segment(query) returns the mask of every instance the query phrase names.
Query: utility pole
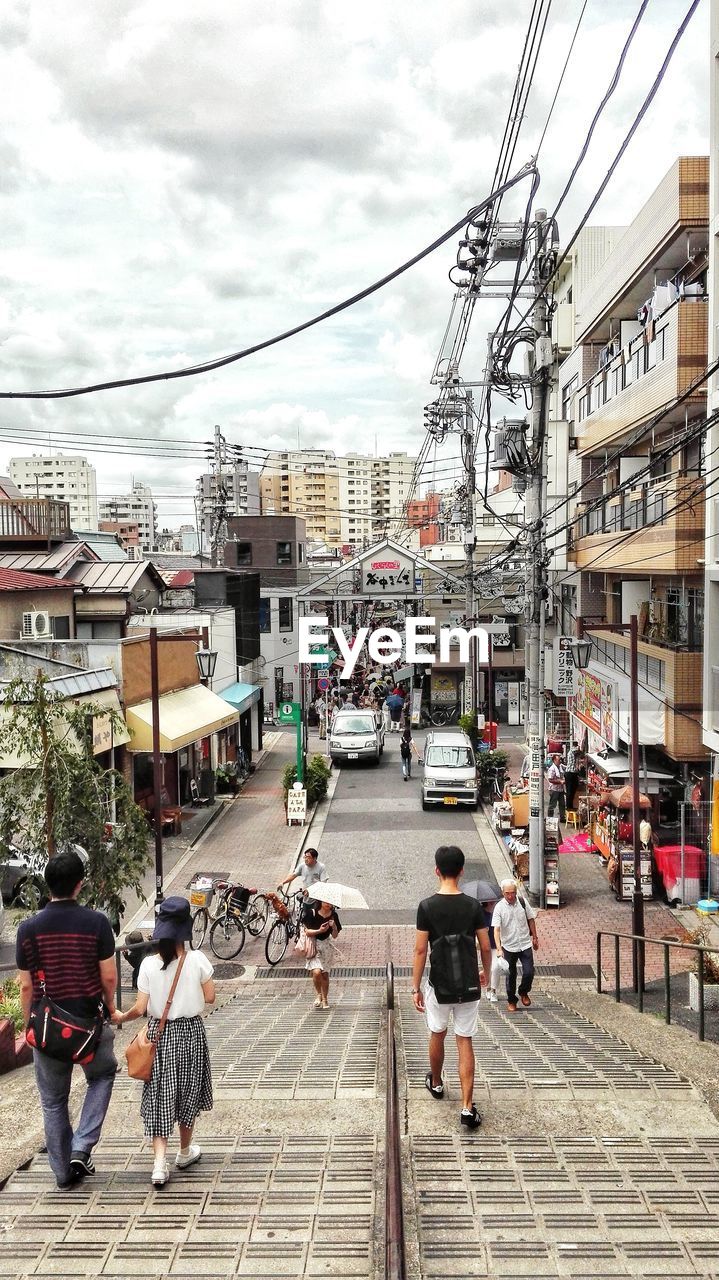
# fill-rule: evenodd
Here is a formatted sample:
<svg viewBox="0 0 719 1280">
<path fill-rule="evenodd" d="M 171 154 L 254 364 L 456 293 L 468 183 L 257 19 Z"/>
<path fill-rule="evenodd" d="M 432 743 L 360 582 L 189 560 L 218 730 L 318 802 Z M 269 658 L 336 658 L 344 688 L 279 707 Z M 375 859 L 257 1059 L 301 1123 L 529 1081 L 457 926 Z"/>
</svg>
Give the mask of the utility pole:
<svg viewBox="0 0 719 1280">
<path fill-rule="evenodd" d="M 526 519 L 529 533 L 527 547 L 527 577 L 529 589 L 526 652 L 526 668 L 528 679 L 527 717 L 530 760 L 529 824 L 529 896 L 535 902 L 542 902 L 544 883 L 544 739 L 545 717 L 543 642 L 547 591 L 544 516 L 547 458 L 546 438 L 551 376 L 552 351 L 548 328 L 549 319 L 544 280 L 545 244 L 548 229 L 546 210 L 535 211 L 533 285 L 535 297 L 532 324 L 536 335 L 533 359 L 533 399 L 530 430 L 530 450 L 531 464 L 525 498 Z"/>
<path fill-rule="evenodd" d="M 476 547 L 475 508 L 476 475 L 474 445 L 473 400 L 471 391 L 467 389 L 465 393 L 464 422 L 462 436 L 462 454 L 466 491 L 464 527 L 466 601 L 465 602 L 466 624 L 471 631 L 475 626 L 474 552 Z M 476 711 L 478 703 L 478 662 L 477 637 L 470 636 L 469 665 L 465 678 L 465 712 L 471 714 Z"/>
<path fill-rule="evenodd" d="M 210 544 L 211 567 L 223 566 L 224 562 L 224 547 L 227 536 L 227 494 L 222 466 L 226 460 L 226 442 L 217 424 L 215 428 L 212 470 L 212 482 L 214 486 L 214 493 L 212 497 L 212 506 Z"/>
</svg>

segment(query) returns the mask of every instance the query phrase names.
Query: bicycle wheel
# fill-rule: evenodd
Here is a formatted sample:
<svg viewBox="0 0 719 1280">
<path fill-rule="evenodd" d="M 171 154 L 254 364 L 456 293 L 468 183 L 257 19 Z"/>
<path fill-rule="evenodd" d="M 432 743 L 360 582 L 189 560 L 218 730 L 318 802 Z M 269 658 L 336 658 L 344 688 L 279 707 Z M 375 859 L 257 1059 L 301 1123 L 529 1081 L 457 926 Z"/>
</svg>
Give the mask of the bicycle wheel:
<svg viewBox="0 0 719 1280">
<path fill-rule="evenodd" d="M 270 907 L 268 899 L 264 895 L 260 894 L 252 898 L 248 904 L 246 916 L 246 927 L 249 933 L 254 936 L 258 936 L 263 932 L 266 925 Z"/>
<path fill-rule="evenodd" d="M 437 708 L 432 713 L 430 718 L 432 724 L 438 727 L 446 725 L 448 721 L 448 712 L 442 708 Z"/>
<path fill-rule="evenodd" d="M 204 942 L 209 922 L 209 915 L 206 907 L 200 907 L 194 913 L 192 917 L 192 932 L 190 941 L 191 949 L 196 950 L 201 948 Z"/>
<path fill-rule="evenodd" d="M 244 945 L 246 936 L 243 924 L 234 914 L 226 913 L 214 922 L 210 931 L 210 947 L 217 958 L 228 960 L 233 958 L 240 953 Z"/>
<path fill-rule="evenodd" d="M 277 920 L 271 927 L 266 940 L 265 951 L 266 961 L 272 966 L 277 965 L 283 958 L 287 949 L 289 938 L 287 927 L 283 920 Z"/>
</svg>

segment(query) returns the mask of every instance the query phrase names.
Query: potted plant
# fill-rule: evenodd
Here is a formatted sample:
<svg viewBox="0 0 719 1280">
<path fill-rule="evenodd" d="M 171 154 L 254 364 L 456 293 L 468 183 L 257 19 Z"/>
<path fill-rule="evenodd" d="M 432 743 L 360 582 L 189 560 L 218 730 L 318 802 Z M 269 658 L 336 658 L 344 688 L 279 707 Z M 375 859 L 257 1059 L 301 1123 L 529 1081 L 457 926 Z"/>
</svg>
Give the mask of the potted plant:
<svg viewBox="0 0 719 1280">
<path fill-rule="evenodd" d="M 695 952 L 694 969 L 689 974 L 689 1004 L 693 1011 L 699 1011 L 699 983 L 698 979 L 699 965 L 703 965 L 704 995 L 704 1009 L 719 1009 L 719 952 Z M 702 946 L 711 946 L 709 930 L 705 924 L 688 934 L 687 941 Z"/>
</svg>

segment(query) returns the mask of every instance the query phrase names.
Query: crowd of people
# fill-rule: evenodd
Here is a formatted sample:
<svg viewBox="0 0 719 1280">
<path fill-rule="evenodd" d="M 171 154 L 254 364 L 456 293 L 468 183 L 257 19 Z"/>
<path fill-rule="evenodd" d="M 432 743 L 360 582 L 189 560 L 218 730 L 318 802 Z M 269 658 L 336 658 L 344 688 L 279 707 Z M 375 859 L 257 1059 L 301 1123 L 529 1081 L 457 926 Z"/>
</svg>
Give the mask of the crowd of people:
<svg viewBox="0 0 719 1280">
<path fill-rule="evenodd" d="M 403 719 L 408 705 L 408 691 L 402 683 L 393 681 L 392 677 L 381 672 L 354 675 L 352 682 L 341 684 L 338 676 L 332 676 L 328 693 L 319 692 L 312 705 L 311 716 L 318 725 L 320 738 L 324 740 L 336 713 L 347 708 L 370 709 L 383 719 L 386 732 L 401 732 Z"/>
</svg>

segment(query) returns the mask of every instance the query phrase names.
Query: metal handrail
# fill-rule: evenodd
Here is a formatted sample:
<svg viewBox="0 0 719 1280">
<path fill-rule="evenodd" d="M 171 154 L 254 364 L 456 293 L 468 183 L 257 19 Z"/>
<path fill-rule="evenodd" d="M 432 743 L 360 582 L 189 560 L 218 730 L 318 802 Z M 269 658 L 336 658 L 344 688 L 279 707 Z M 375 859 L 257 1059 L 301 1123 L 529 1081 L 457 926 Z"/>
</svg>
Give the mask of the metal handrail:
<svg viewBox="0 0 719 1280">
<path fill-rule="evenodd" d="M 389 961 L 386 970 L 387 1031 L 386 1094 L 385 1170 L 385 1280 L 407 1280 L 402 1189 L 402 1170 L 399 1113 L 399 1103 L 395 1033 L 394 965 Z"/>
<path fill-rule="evenodd" d="M 663 939 L 650 938 L 642 935 L 604 930 L 598 930 L 596 949 L 597 993 L 603 994 L 602 979 L 602 937 L 614 938 L 615 981 L 614 994 L 616 1003 L 621 1003 L 620 966 L 620 940 L 632 941 L 633 963 L 635 972 L 644 972 L 644 948 L 647 943 L 663 947 L 665 952 L 663 958 L 664 1002 L 665 1006 L 664 1019 L 668 1026 L 671 1022 L 671 1000 L 669 948 L 687 950 L 695 952 L 719 954 L 719 946 L 707 946 L 702 944 L 684 943 Z M 700 1041 L 705 1041 L 704 970 L 703 972 L 703 957 L 698 964 L 696 972 L 698 989 L 699 1013 L 698 1037 Z M 644 1011 L 644 985 L 641 981 L 638 986 L 638 1005 L 640 1013 Z M 638 971 L 638 961 L 641 961 L 641 967 Z"/>
</svg>

